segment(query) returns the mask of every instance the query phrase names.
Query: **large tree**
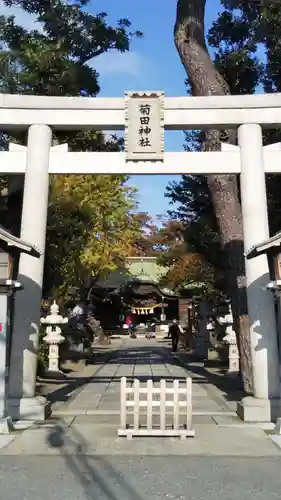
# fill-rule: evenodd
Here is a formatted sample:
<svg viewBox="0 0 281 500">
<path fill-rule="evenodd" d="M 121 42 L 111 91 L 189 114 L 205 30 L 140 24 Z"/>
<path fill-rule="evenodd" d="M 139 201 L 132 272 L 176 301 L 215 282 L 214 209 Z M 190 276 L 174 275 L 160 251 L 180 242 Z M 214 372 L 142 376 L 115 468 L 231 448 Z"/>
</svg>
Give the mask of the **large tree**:
<svg viewBox="0 0 281 500">
<path fill-rule="evenodd" d="M 26 12 L 33 15 L 36 21 L 33 29 L 28 29 L 17 24 L 14 16 L 0 16 L 1 45 L 0 50 L 0 88 L 2 92 L 42 95 L 83 96 L 94 97 L 99 91 L 98 74 L 95 69 L 95 58 L 110 50 L 125 51 L 129 50 L 132 37 L 142 35 L 138 31 L 132 32 L 129 20 L 125 18 L 119 20 L 115 26 L 108 25 L 106 13 L 92 14 L 87 10 L 89 0 L 82 0 L 66 2 L 62 0 L 4 0 L 4 4 L 9 7 L 20 7 Z M 110 268 L 119 262 L 130 242 L 137 225 L 131 213 L 133 206 L 132 194 L 124 185 L 124 176 L 90 178 L 75 176 L 63 176 L 51 179 L 50 204 L 48 218 L 45 277 L 45 289 L 49 292 L 51 285 L 64 286 L 66 281 L 80 280 L 83 274 L 106 272 Z M 68 142 L 70 150 L 97 151 L 118 151 L 123 144 L 116 138 L 105 139 L 103 134 L 92 131 L 87 132 L 57 133 L 53 136 L 55 143 Z M 22 197 L 22 176 L 11 176 L 6 204 L 3 208 L 1 221 L 17 233 L 19 232 Z M 9 138 L 1 135 L 1 147 L 6 148 L 9 139 L 26 144 L 26 133 L 21 133 Z M 65 237 L 65 244 L 61 244 L 58 238 L 63 233 Z M 111 253 L 109 249 L 109 241 L 114 242 Z M 108 224 L 105 228 L 105 217 L 108 217 Z"/>
<path fill-rule="evenodd" d="M 58 290 L 61 294 L 65 294 L 71 286 L 81 286 L 91 276 L 97 279 L 100 275 L 104 275 L 122 266 L 135 241 L 140 235 L 140 229 L 138 217 L 132 212 L 136 207 L 134 189 L 126 185 L 127 176 L 104 176 L 71 175 L 67 176 L 53 176 L 51 184 L 52 188 L 50 196 L 46 254 L 46 260 L 44 286 L 46 295 L 53 290 Z"/>
<path fill-rule="evenodd" d="M 94 58 L 110 50 L 129 51 L 131 37 L 142 33 L 130 31 L 130 22 L 127 18 L 120 19 L 115 27 L 108 25 L 106 13 L 92 14 L 85 9 L 90 2 L 86 0 L 65 1 L 61 0 L 3 0 L 4 5 L 11 7 L 20 7 L 30 14 L 36 16 L 37 23 L 40 27 L 30 30 L 16 24 L 14 16 L 0 16 L 1 47 L 1 67 L 6 71 L 1 82 L 2 91 L 12 91 L 21 93 L 45 95 L 95 96 L 99 91 L 98 74 L 94 68 Z"/>
<path fill-rule="evenodd" d="M 201 288 L 205 293 L 213 291 L 215 284 L 215 276 L 214 267 L 199 253 L 195 249 L 190 243 L 190 239 L 187 238 L 187 233 L 192 231 L 191 227 L 184 226 L 179 220 L 167 219 L 154 237 L 156 245 L 158 249 L 158 262 L 167 269 L 167 273 L 161 277 L 161 284 L 176 291 L 180 291 L 187 286 L 200 284 Z"/>
<path fill-rule="evenodd" d="M 201 256 L 201 260 L 214 272 L 212 277 L 213 285 L 215 285 L 215 281 L 219 280 L 222 286 L 221 278 L 223 269 L 222 263 L 223 259 L 220 237 L 214 212 L 206 179 L 204 176 L 192 176 L 184 175 L 179 181 L 175 181 L 169 184 L 166 191 L 166 195 L 170 200 L 170 204 L 176 206 L 168 211 L 169 216 L 181 223 L 182 230 L 185 243 L 185 248 Z"/>
<path fill-rule="evenodd" d="M 172 205 L 177 206 L 168 212 L 172 217 L 180 220 L 185 227 L 193 229 L 187 232 L 188 240 L 195 248 L 201 254 L 220 270 L 224 251 L 221 245 L 220 232 L 212 199 L 212 195 L 208 183 L 208 177 L 204 176 L 184 175 L 179 182 L 174 182 L 169 185 L 166 191 L 166 195 L 170 200 Z M 262 66 L 255 55 L 257 45 L 251 38 L 243 22 L 224 10 L 214 23 L 206 36 L 209 45 L 213 50 L 213 61 L 216 67 L 227 83 L 232 94 L 250 94 L 254 92 L 262 74 Z M 185 151 L 202 151 L 204 147 L 205 134 L 201 131 L 185 132 L 186 139 L 185 146 Z M 190 83 L 187 79 L 187 93 L 192 94 Z"/>
<path fill-rule="evenodd" d="M 202 253 L 196 251 L 195 247 L 191 242 L 191 235 L 194 231 L 191 225 L 187 228 L 185 222 L 181 222 L 178 217 L 174 219 L 163 217 L 159 217 L 160 227 L 154 223 L 147 213 L 141 213 L 136 215 L 139 222 L 139 236 L 135 241 L 131 249 L 130 255 L 139 256 L 153 256 L 157 258 L 159 264 L 167 269 L 161 278 L 161 286 L 180 291 L 187 285 L 196 283 L 205 284 L 201 291 L 214 291 L 216 276 L 215 268 L 210 262 L 210 260 L 204 258 Z"/>
<path fill-rule="evenodd" d="M 281 92 L 281 54 L 280 50 L 281 30 L 281 2 L 277 0 L 220 0 L 225 10 L 218 17 L 210 33 L 210 41 L 215 45 L 225 45 L 225 41 L 233 44 L 233 40 L 242 47 L 246 48 L 252 53 L 251 64 L 247 60 L 247 66 L 244 70 L 244 74 L 250 82 L 254 75 L 258 75 L 258 81 L 260 88 L 267 92 Z M 270 233 L 274 234 L 281 229 L 281 205 L 280 201 L 281 175 L 272 174 L 267 176 L 267 189 Z M 265 144 L 281 141 L 281 130 L 276 130 L 263 130 L 263 136 Z M 257 60 L 262 54 L 262 64 Z M 235 59 L 235 51 L 232 51 L 232 59 Z M 239 84 L 241 88 L 241 75 Z"/>
<path fill-rule="evenodd" d="M 206 179 L 217 221 L 224 255 L 225 271 L 227 279 L 227 290 L 232 299 L 232 305 L 240 350 L 242 372 L 245 388 L 250 392 L 252 388 L 251 363 L 250 355 L 251 351 L 247 314 L 245 270 L 243 252 L 243 235 L 241 211 L 237 179 L 236 175 L 208 175 Z M 225 95 L 233 91 L 223 73 L 224 69 L 235 71 L 235 64 L 229 64 L 230 59 L 219 54 L 215 65 L 212 60 L 206 46 L 204 21 L 206 0 L 177 0 L 177 13 L 174 33 L 175 43 L 182 62 L 186 70 L 192 95 L 198 96 L 217 95 Z M 220 150 L 222 137 L 231 143 L 236 144 L 236 133 L 232 130 L 227 130 L 222 134 L 218 130 L 204 131 L 202 146 L 203 151 Z"/>
<path fill-rule="evenodd" d="M 222 249 L 218 225 L 206 176 L 187 175 L 183 175 L 179 181 L 174 181 L 169 184 L 166 189 L 165 195 L 170 201 L 171 208 L 167 213 L 173 220 L 179 220 L 184 228 L 185 240 L 188 244 L 195 252 L 200 254 L 205 261 L 213 268 L 220 272 L 223 260 Z M 204 136 L 201 132 L 185 132 L 186 140 L 184 146 L 186 151 L 201 151 L 203 146 Z"/>
</svg>

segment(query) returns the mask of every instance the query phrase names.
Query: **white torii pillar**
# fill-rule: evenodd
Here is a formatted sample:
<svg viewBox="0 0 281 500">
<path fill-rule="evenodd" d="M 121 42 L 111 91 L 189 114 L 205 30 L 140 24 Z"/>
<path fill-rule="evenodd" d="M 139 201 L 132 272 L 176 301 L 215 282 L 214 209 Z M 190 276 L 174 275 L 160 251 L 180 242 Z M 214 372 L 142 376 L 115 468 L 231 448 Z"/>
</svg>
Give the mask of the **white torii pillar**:
<svg viewBox="0 0 281 500">
<path fill-rule="evenodd" d="M 253 397 L 246 397 L 238 405 L 238 413 L 244 421 L 263 421 L 268 422 L 277 418 L 280 414 L 280 385 L 277 329 L 273 298 L 272 294 L 265 287 L 270 282 L 268 264 L 266 254 L 253 259 L 246 261 L 247 295 L 251 342 L 254 392 Z M 262 127 L 257 124 L 244 124 L 238 128 L 238 142 L 240 147 L 241 163 L 241 175 L 240 179 L 244 242 L 244 252 L 248 251 L 251 247 L 269 238 L 269 231 L 266 188 L 264 165 L 264 152 L 268 149 L 272 150 L 280 148 L 279 144 L 263 148 L 262 135 Z"/>
<path fill-rule="evenodd" d="M 24 185 L 21 228 L 21 239 L 29 242 L 38 248 L 41 255 L 39 259 L 34 259 L 28 255 L 23 254 L 20 256 L 18 278 L 24 288 L 16 295 L 9 376 L 9 393 L 8 406 L 10 414 L 13 419 L 19 419 L 40 420 L 45 418 L 47 407 L 45 398 L 36 396 L 37 353 L 38 348 L 40 317 L 40 304 L 42 291 L 44 264 L 49 182 L 49 158 L 51 149 L 65 149 L 65 145 L 51 148 L 52 132 L 50 127 L 42 124 L 36 124 L 29 127 L 27 149 L 23 146 L 10 144 L 10 151 L 20 152 L 22 150 L 26 156 L 26 167 Z"/>
</svg>

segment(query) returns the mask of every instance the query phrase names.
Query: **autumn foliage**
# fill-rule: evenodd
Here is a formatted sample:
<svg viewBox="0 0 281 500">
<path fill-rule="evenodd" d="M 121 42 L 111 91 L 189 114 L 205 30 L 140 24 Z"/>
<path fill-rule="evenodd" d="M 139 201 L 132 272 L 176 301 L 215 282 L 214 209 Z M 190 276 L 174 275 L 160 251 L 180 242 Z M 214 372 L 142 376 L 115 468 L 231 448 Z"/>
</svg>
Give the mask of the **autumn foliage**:
<svg viewBox="0 0 281 500">
<path fill-rule="evenodd" d="M 161 284 L 175 290 L 179 291 L 188 285 L 195 285 L 199 283 L 204 285 L 202 289 L 206 291 L 214 288 L 215 284 L 215 270 L 193 246 L 188 242 L 187 235 L 188 231 L 186 226 L 178 220 L 168 219 L 162 219 L 162 225 L 159 227 L 153 223 L 147 214 L 139 214 L 139 218 L 142 222 L 141 226 L 143 228 L 141 236 L 134 244 L 132 251 L 132 255 L 155 256 L 158 258 L 158 263 L 165 267 L 167 271 L 161 279 Z"/>
<path fill-rule="evenodd" d="M 127 185 L 125 176 L 108 176 L 98 175 L 92 176 L 78 175 L 70 175 L 66 176 L 53 176 L 51 183 L 48 220 L 46 260 L 45 271 L 45 290 L 50 293 L 52 288 L 59 289 L 60 293 L 64 293 L 68 287 L 81 285 L 90 277 L 104 276 L 122 266 L 134 242 L 140 235 L 139 220 L 132 210 L 136 207 L 135 200 L 135 190 Z"/>
</svg>

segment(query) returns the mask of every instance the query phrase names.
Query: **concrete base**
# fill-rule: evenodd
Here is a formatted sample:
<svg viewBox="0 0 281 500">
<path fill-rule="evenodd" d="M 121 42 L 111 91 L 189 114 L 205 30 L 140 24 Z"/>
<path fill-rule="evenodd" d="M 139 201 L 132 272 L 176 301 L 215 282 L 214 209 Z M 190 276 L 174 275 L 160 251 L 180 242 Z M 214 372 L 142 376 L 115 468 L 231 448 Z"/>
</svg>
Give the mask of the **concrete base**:
<svg viewBox="0 0 281 500">
<path fill-rule="evenodd" d="M 20 420 L 28 420 L 43 421 L 50 416 L 51 412 L 51 403 L 47 401 L 44 397 L 40 396 L 32 398 L 21 398 L 23 399 L 9 398 L 8 401 L 8 412 L 11 417 L 13 421 Z"/>
<path fill-rule="evenodd" d="M 0 418 L 0 435 L 3 434 L 8 435 L 13 429 L 12 421 L 10 417 L 6 417 L 4 418 Z"/>
<path fill-rule="evenodd" d="M 237 405 L 237 414 L 243 421 L 248 422 L 275 422 L 281 414 L 281 400 L 276 398 L 277 399 L 260 399 L 252 397 L 244 397 Z"/>
</svg>

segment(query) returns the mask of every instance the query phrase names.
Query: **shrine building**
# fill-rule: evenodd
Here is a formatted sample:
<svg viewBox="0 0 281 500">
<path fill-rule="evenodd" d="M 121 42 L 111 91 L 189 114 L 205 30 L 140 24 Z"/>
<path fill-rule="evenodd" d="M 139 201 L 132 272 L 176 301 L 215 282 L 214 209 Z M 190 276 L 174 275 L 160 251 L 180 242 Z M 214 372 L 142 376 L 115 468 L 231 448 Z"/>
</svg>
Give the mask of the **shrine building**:
<svg viewBox="0 0 281 500">
<path fill-rule="evenodd" d="M 167 273 L 167 268 L 159 265 L 156 257 L 127 257 L 124 268 L 110 274 L 107 279 L 101 279 L 92 284 L 89 294 L 90 302 L 94 306 L 96 316 L 106 328 L 113 328 L 120 324 L 128 314 L 132 315 L 136 325 L 153 321 L 161 322 L 170 321 L 175 318 L 179 319 L 179 304 L 180 296 L 172 290 L 161 286 L 161 278 Z"/>
</svg>

